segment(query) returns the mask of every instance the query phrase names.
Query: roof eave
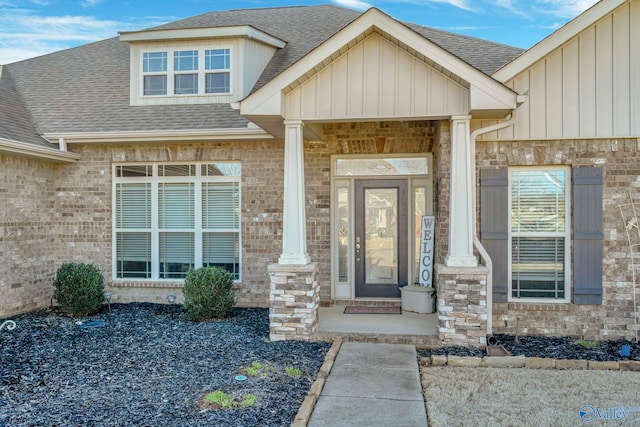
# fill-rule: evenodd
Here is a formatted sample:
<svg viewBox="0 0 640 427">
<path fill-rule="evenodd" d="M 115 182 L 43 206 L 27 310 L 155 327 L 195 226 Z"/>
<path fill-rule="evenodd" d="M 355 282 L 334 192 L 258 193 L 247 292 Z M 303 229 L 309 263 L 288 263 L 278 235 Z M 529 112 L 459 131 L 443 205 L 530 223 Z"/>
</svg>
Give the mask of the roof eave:
<svg viewBox="0 0 640 427">
<path fill-rule="evenodd" d="M 276 48 L 283 48 L 286 44 L 286 42 L 278 38 L 249 25 L 244 25 L 240 26 L 179 29 L 149 30 L 140 31 L 120 32 L 120 42 L 132 43 L 172 40 L 190 40 L 220 38 L 229 38 L 244 37 L 256 40 Z"/>
<path fill-rule="evenodd" d="M 0 153 L 27 157 L 56 162 L 65 162 L 70 163 L 78 161 L 81 157 L 79 154 L 61 150 L 54 148 L 49 148 L 36 145 L 3 138 L 0 138 Z"/>
<path fill-rule="evenodd" d="M 257 127 L 215 129 L 197 130 L 173 130 L 139 131 L 94 132 L 45 133 L 43 137 L 51 141 L 56 141 L 63 138 L 67 144 L 118 143 L 157 142 L 186 142 L 197 141 L 230 140 L 273 139 L 273 136 L 264 130 L 256 126 Z"/>
</svg>

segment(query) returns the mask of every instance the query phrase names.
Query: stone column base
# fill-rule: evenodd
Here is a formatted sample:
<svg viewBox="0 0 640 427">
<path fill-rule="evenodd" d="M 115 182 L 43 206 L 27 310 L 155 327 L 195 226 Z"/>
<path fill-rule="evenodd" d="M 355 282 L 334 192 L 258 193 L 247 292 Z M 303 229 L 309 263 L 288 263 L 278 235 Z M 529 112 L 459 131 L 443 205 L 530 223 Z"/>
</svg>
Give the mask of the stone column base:
<svg viewBox="0 0 640 427">
<path fill-rule="evenodd" d="M 320 288 L 318 280 L 319 264 L 314 262 L 306 265 L 290 265 L 272 264 L 268 266 L 268 273 L 270 277 L 270 303 L 269 316 L 271 341 L 294 340 L 304 340 L 308 342 L 317 329 L 317 317 L 320 299 Z"/>
<path fill-rule="evenodd" d="M 485 347 L 487 330 L 487 279 L 489 271 L 485 266 L 469 267 L 449 267 L 438 263 L 435 267 L 435 274 L 437 293 L 438 330 L 439 338 L 444 345 L 453 345 L 473 347 Z"/>
</svg>

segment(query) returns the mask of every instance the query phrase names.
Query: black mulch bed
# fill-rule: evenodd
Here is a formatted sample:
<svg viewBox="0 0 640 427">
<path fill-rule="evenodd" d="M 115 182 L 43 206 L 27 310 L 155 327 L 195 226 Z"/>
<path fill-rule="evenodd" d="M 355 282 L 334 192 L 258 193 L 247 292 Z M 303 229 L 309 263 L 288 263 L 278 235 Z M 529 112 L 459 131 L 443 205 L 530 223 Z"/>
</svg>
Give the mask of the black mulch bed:
<svg viewBox="0 0 640 427">
<path fill-rule="evenodd" d="M 513 356 L 539 357 L 561 359 L 577 359 L 597 361 L 613 361 L 624 360 L 621 356 L 621 345 L 631 345 L 631 353 L 627 360 L 640 360 L 640 345 L 626 340 L 591 342 L 568 337 L 519 336 L 517 342 L 514 335 L 495 335 L 497 345 L 501 345 Z M 484 350 L 475 348 L 457 347 L 445 347 L 436 349 L 419 349 L 418 354 L 422 357 L 428 357 L 432 355 L 447 355 L 481 357 L 487 355 Z"/>
<path fill-rule="evenodd" d="M 94 316 L 79 320 L 65 317 L 53 309 L 14 317 L 17 327 L 12 331 L 0 330 L 0 426 L 282 426 L 291 424 L 322 363 L 330 344 L 289 341 L 269 342 L 268 309 L 234 309 L 231 318 L 201 323 L 193 323 L 182 319 L 180 306 L 145 304 L 111 304 L 111 313 L 105 310 Z M 257 396 L 255 406 L 244 409 L 216 409 L 203 407 L 198 400 L 217 389 L 238 397 L 251 393 Z M 267 373 L 240 382 L 235 377 L 254 361 L 269 365 Z M 284 373 L 286 367 L 299 368 L 303 374 L 295 379 Z"/>
</svg>

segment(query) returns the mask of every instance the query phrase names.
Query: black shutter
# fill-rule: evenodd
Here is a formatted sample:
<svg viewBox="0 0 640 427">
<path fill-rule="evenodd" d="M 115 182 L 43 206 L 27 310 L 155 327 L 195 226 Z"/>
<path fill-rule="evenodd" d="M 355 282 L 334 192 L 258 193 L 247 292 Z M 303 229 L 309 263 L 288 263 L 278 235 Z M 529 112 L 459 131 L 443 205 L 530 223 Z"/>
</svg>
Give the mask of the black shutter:
<svg viewBox="0 0 640 427">
<path fill-rule="evenodd" d="M 480 232 L 481 242 L 491 258 L 493 265 L 493 302 L 507 302 L 508 290 L 508 216 L 509 212 L 508 201 L 508 171 L 505 167 L 498 169 L 481 169 L 480 174 L 480 205 L 481 209 Z"/>
<path fill-rule="evenodd" d="M 603 198 L 602 194 L 603 178 L 603 169 L 599 167 L 574 167 L 573 172 L 573 304 L 602 304 L 602 273 L 603 233 L 602 229 L 603 219 Z"/>
</svg>

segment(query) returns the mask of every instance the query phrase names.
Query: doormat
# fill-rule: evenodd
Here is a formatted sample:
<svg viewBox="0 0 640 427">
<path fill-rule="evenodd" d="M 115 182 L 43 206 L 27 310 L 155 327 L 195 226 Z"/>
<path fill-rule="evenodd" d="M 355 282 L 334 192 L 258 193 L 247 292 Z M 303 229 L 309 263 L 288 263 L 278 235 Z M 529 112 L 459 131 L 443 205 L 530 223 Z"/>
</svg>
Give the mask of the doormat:
<svg viewBox="0 0 640 427">
<path fill-rule="evenodd" d="M 346 306 L 343 314 L 394 314 L 398 315 L 402 314 L 401 306 Z"/>
</svg>

